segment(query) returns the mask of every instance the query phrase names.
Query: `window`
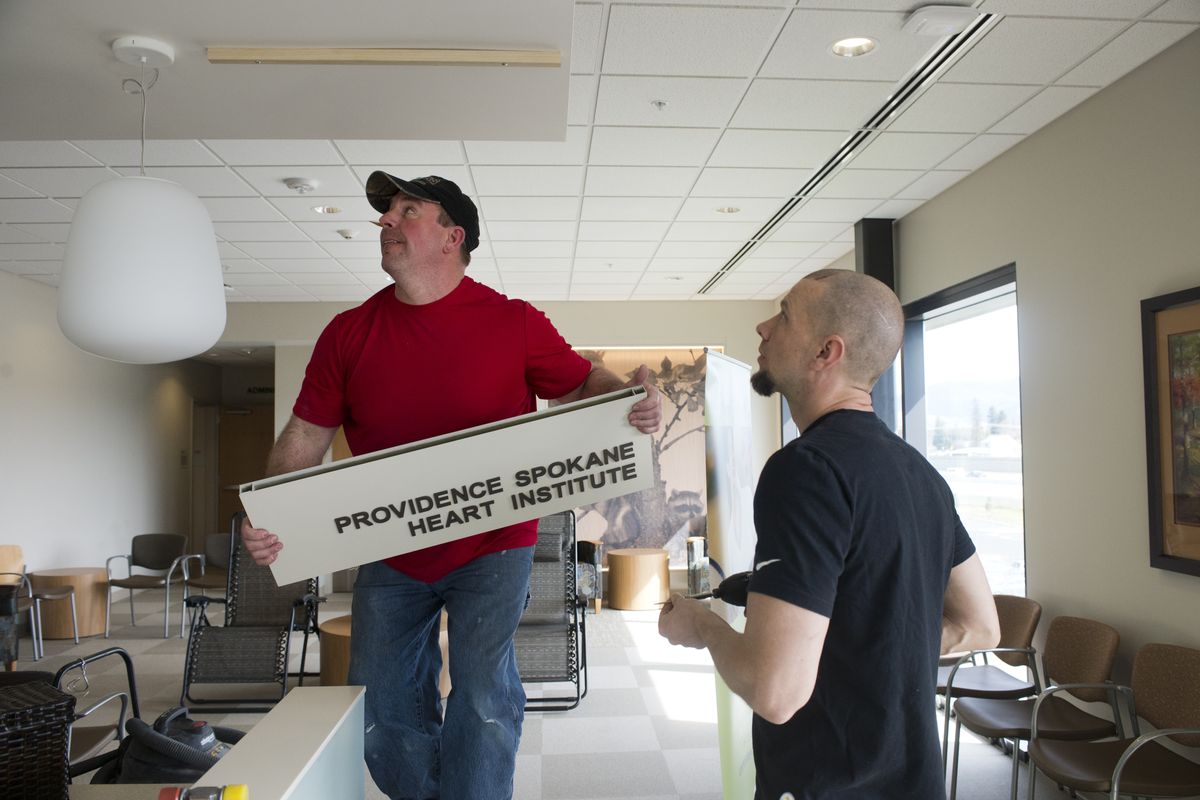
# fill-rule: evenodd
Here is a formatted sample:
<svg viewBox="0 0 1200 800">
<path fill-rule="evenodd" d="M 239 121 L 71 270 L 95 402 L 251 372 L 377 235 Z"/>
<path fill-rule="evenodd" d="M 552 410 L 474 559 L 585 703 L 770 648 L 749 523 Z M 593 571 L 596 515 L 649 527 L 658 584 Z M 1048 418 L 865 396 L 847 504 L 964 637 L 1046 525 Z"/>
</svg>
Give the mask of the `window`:
<svg viewBox="0 0 1200 800">
<path fill-rule="evenodd" d="M 1019 373 L 1015 267 L 1008 266 L 905 307 L 904 380 L 905 438 L 925 455 L 947 481 L 954 494 L 961 519 L 974 540 L 994 593 L 1025 595 L 1025 575 Z"/>
</svg>

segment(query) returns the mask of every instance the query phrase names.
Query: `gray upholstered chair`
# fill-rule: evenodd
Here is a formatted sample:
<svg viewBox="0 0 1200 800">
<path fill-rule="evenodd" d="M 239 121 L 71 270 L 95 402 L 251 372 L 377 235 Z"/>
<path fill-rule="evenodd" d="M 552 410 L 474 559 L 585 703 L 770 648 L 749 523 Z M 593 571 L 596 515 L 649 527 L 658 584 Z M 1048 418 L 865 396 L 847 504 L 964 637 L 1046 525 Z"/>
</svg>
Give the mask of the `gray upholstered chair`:
<svg viewBox="0 0 1200 800">
<path fill-rule="evenodd" d="M 129 590 L 131 625 L 136 625 L 133 596 L 134 591 L 152 589 L 164 589 L 164 639 L 169 637 L 170 598 L 172 585 L 179 586 L 185 601 L 188 593 L 186 583 L 189 576 L 187 560 L 194 557 L 186 554 L 187 538 L 179 534 L 155 533 L 134 536 L 131 543 L 131 553 L 113 556 L 105 561 L 108 580 L 105 617 L 105 638 L 110 636 L 111 605 L 114 588 L 123 588 Z M 127 563 L 127 576 L 123 578 L 114 577 L 112 562 L 124 558 Z M 180 637 L 185 631 L 185 610 L 181 605 Z M 134 573 L 134 568 L 146 570 L 153 574 Z"/>
</svg>

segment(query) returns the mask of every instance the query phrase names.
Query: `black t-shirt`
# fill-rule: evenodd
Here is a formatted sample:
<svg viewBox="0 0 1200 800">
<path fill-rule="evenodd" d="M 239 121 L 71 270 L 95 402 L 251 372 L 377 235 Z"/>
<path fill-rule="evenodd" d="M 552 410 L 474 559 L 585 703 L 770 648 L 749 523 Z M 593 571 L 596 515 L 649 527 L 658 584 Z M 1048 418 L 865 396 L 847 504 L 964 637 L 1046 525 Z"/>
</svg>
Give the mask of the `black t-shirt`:
<svg viewBox="0 0 1200 800">
<path fill-rule="evenodd" d="M 768 460 L 755 493 L 756 567 L 749 588 L 830 618 L 811 700 L 790 721 L 778 726 L 754 716 L 753 736 L 759 800 L 776 800 L 786 793 L 811 800 L 931 800 L 944 795 L 934 696 L 944 593 L 951 568 L 973 555 L 975 548 L 957 516 L 950 488 L 927 461 L 870 412 L 839 410 L 824 416 Z"/>
</svg>

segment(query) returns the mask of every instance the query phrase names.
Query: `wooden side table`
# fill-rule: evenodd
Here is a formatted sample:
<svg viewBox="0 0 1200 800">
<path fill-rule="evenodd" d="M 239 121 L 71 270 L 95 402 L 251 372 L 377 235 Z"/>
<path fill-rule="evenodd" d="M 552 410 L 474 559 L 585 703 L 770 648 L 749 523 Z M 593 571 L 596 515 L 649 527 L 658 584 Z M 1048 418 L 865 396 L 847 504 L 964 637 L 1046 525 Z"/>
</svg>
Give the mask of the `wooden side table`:
<svg viewBox="0 0 1200 800">
<path fill-rule="evenodd" d="M 107 573 L 104 567 L 78 567 L 42 570 L 28 574 L 34 591 L 65 586 L 74 587 L 80 637 L 102 635 L 104 631 L 104 616 L 107 587 Z M 73 638 L 70 602 L 62 601 L 44 602 L 41 607 L 43 639 L 64 639 Z"/>
<path fill-rule="evenodd" d="M 669 599 L 669 581 L 668 554 L 666 550 L 658 548 L 629 548 L 609 550 L 607 554 L 609 571 L 608 580 L 607 603 L 611 608 L 627 610 L 647 610 L 657 608 Z"/>
</svg>

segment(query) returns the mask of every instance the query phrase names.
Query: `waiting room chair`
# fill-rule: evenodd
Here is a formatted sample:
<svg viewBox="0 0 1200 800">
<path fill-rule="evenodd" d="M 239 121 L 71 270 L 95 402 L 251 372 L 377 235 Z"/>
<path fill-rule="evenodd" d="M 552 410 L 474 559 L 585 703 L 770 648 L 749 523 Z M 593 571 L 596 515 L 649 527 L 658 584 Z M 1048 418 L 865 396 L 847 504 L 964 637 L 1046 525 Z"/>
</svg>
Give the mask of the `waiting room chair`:
<svg viewBox="0 0 1200 800">
<path fill-rule="evenodd" d="M 31 623 L 31 633 L 37 633 L 33 643 L 35 661 L 44 654 L 44 645 L 41 626 L 40 606 L 42 602 L 53 602 L 66 600 L 70 602 L 74 644 L 79 644 L 75 596 L 74 588 L 70 586 L 60 586 L 31 589 L 32 596 L 37 601 L 34 605 L 34 610 L 37 616 L 36 628 Z M 21 545 L 0 545 L 0 574 L 19 573 L 26 576 L 26 564 Z"/>
<path fill-rule="evenodd" d="M 537 543 L 534 552 L 530 583 L 530 599 L 513 639 L 518 669 L 523 683 L 573 683 L 573 694 L 530 698 L 526 705 L 527 710 L 556 711 L 576 708 L 587 692 L 586 659 L 586 620 L 582 610 L 586 602 L 576 592 L 576 560 L 575 519 L 573 511 L 566 511 L 539 519 Z"/>
<path fill-rule="evenodd" d="M 193 595 L 185 601 L 194 610 L 186 652 L 180 705 L 213 705 L 212 711 L 268 710 L 286 694 L 292 632 L 303 632 L 304 638 L 299 675 L 300 685 L 308 674 L 304 671 L 310 632 L 319 635 L 317 607 L 325 599 L 317 596 L 318 586 L 316 577 L 278 587 L 270 568 L 256 564 L 246 549 L 239 532 L 244 513 L 240 512 L 233 517 L 230 534 L 226 596 L 222 598 Z M 266 697 L 194 697 L 191 688 L 197 684 L 273 684 L 278 686 L 278 695 Z M 211 603 L 224 604 L 224 626 L 211 625 L 206 612 Z"/>
<path fill-rule="evenodd" d="M 114 588 L 123 588 L 129 590 L 131 625 L 135 625 L 133 594 L 135 590 L 164 589 L 164 638 L 169 638 L 169 616 L 171 589 L 172 585 L 180 585 L 185 601 L 188 594 L 186 582 L 189 576 L 188 569 L 187 538 L 181 534 L 155 533 L 134 536 L 131 543 L 131 553 L 112 556 L 105 561 L 108 580 L 105 615 L 105 638 L 109 638 L 112 597 Z M 112 562 L 124 558 L 127 563 L 127 578 L 118 578 L 113 575 Z M 181 609 L 180 634 L 182 638 L 185 628 L 185 612 Z M 136 568 L 152 571 L 157 574 L 136 574 L 132 571 Z"/>
<path fill-rule="evenodd" d="M 1109 679 L 1120 638 L 1115 629 L 1101 622 L 1077 617 L 1059 616 L 1051 621 L 1042 654 L 1042 675 L 1046 681 L 1064 684 L 1101 683 Z M 1008 699 L 963 697 L 955 702 L 954 713 L 956 720 L 954 753 L 952 759 L 950 800 L 955 800 L 957 791 L 960 735 L 963 727 L 985 738 L 1012 740 L 1011 800 L 1017 799 L 1020 753 L 1019 741 L 1030 739 L 1034 698 Z M 1047 699 L 1041 713 L 1040 734 L 1046 738 L 1080 740 L 1091 740 L 1118 735 L 1113 721 L 1091 715 L 1057 694 Z M 1081 701 L 1104 701 L 1108 695 L 1107 691 L 1082 689 L 1072 694 Z"/>
<path fill-rule="evenodd" d="M 1200 650 L 1166 644 L 1145 644 L 1135 655 L 1130 686 L 1117 686 L 1111 683 L 1067 684 L 1052 687 L 1041 693 L 1034 704 L 1029 750 L 1030 772 L 1029 800 L 1033 800 L 1037 770 L 1068 790 L 1105 793 L 1113 800 L 1124 794 L 1136 797 L 1188 797 L 1200 794 L 1200 765 L 1163 746 L 1158 740 L 1168 737 L 1184 747 L 1200 747 Z M 1108 693 L 1115 708 L 1122 706 L 1131 730 L 1127 736 L 1117 714 L 1118 739 L 1086 742 L 1049 739 L 1041 734 L 1048 704 L 1060 692 L 1078 693 L 1086 688 Z M 1139 716 L 1156 729 L 1141 735 Z"/>
<path fill-rule="evenodd" d="M 131 718 L 140 719 L 140 708 L 132 661 L 127 651 L 119 647 L 111 647 L 93 654 L 72 660 L 61 667 L 53 678 L 54 687 L 71 694 L 77 694 L 76 689 L 81 681 L 85 695 L 90 688 L 90 680 L 87 671 L 89 664 L 111 656 L 120 657 L 124 662 L 126 677 L 126 690 L 109 693 L 80 711 L 77 705 L 69 739 L 69 761 L 71 778 L 93 771 L 118 757 L 117 751 L 108 747 L 123 741 L 125 734 L 125 723 Z M 88 720 L 101 709 L 113 702 L 119 703 L 119 711 L 110 721 L 97 723 Z M 64 686 L 64 680 L 76 671 L 80 673 Z M 88 719 L 87 725 L 80 723 Z"/>
<path fill-rule="evenodd" d="M 28 612 L 31 641 L 34 662 L 41 659 L 40 613 L 40 601 L 35 597 L 27 576 L 22 572 L 0 572 L 0 585 L 3 585 L 15 594 L 15 598 L 9 596 L 5 598 L 6 605 L 15 599 L 15 608 L 4 613 L 14 613 L 14 617 L 11 621 L 12 628 L 6 631 L 6 635 L 12 635 L 11 640 L 5 640 L 12 645 L 11 652 L 5 647 L 3 667 L 7 668 L 9 664 L 16 661 L 16 626 L 20 615 Z"/>
<path fill-rule="evenodd" d="M 228 569 L 230 554 L 230 533 L 218 533 L 208 535 L 205 544 L 205 552 L 194 557 L 199 561 L 200 575 L 191 574 L 185 584 L 191 589 L 199 589 L 203 592 L 225 592 L 228 580 Z"/>
<path fill-rule="evenodd" d="M 994 595 L 1001 635 L 998 647 L 976 650 L 961 654 L 953 664 L 939 667 L 936 692 L 945 698 L 944 728 L 942 742 L 943 774 L 946 770 L 949 748 L 949 721 L 953 712 L 952 701 L 965 697 L 1000 699 L 1013 699 L 1032 696 L 1041 689 L 1034 649 L 1030 646 L 1042 612 L 1040 604 L 1028 598 L 1009 595 Z M 1013 676 L 999 667 L 986 663 L 991 654 L 1013 667 L 1025 666 L 1028 670 L 1029 680 L 1024 680 Z M 980 657 L 985 663 L 975 663 Z"/>
</svg>

